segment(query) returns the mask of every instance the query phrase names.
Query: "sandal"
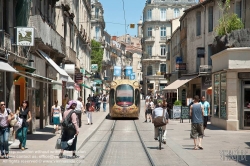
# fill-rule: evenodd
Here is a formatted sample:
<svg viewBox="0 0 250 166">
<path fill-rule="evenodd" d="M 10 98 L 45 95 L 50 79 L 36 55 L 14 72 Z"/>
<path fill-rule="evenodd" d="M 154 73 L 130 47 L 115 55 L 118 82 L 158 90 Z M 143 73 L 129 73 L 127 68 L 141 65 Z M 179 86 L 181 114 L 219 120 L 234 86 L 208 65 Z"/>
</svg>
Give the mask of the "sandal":
<svg viewBox="0 0 250 166">
<path fill-rule="evenodd" d="M 59 153 L 59 158 L 63 158 L 63 153 Z"/>
<path fill-rule="evenodd" d="M 198 147 L 194 147 L 193 150 L 198 150 Z"/>
<path fill-rule="evenodd" d="M 9 159 L 9 154 L 6 154 L 5 159 Z"/>
<path fill-rule="evenodd" d="M 76 158 L 80 157 L 74 153 L 73 152 L 72 157 Z"/>
<path fill-rule="evenodd" d="M 202 150 L 203 150 L 203 147 L 199 146 L 197 147 Z"/>
</svg>

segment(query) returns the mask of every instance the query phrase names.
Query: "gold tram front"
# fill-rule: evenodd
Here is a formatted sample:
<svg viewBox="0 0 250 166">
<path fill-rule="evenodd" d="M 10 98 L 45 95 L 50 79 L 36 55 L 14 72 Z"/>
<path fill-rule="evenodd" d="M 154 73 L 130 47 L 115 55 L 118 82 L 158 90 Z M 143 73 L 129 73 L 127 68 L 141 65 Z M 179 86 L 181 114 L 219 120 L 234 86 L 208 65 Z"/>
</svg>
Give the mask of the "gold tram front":
<svg viewBox="0 0 250 166">
<path fill-rule="evenodd" d="M 140 94 L 139 85 L 137 81 L 129 80 L 124 79 L 126 80 L 116 80 L 111 83 L 111 85 L 109 99 L 110 116 L 113 118 L 124 118 L 122 117 L 131 118 L 137 118 L 139 117 L 140 109 Z"/>
</svg>

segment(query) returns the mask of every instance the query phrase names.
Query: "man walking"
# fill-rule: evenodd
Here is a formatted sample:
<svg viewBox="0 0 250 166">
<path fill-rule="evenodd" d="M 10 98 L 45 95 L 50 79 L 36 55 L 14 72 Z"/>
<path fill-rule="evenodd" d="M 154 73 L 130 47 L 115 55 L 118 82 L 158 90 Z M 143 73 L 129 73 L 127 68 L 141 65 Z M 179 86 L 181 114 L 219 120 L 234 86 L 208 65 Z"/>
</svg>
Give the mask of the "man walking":
<svg viewBox="0 0 250 166">
<path fill-rule="evenodd" d="M 103 105 L 103 112 L 106 112 L 106 110 L 107 98 L 105 94 L 104 94 L 102 99 Z"/>
<path fill-rule="evenodd" d="M 203 95 L 200 103 L 203 107 L 204 109 L 204 120 L 203 118 L 204 122 L 203 124 L 204 130 L 207 128 L 208 117 L 210 114 L 210 105 L 208 101 L 207 102 L 205 98 Z"/>
<path fill-rule="evenodd" d="M 84 111 L 84 108 L 82 102 L 82 97 L 78 97 L 78 100 L 76 101 L 77 103 L 77 105 L 75 109 L 76 111 L 77 117 L 78 115 L 79 123 L 79 129 L 81 126 L 81 116 Z"/>
<path fill-rule="evenodd" d="M 192 120 L 191 129 L 190 137 L 194 139 L 194 150 L 203 149 L 201 143 L 203 136 L 204 129 L 203 126 L 203 120 L 204 110 L 202 106 L 199 102 L 199 96 L 196 95 L 194 98 L 194 102 L 190 107 L 190 116 Z M 198 142 L 197 138 L 198 136 L 199 140 Z"/>
</svg>

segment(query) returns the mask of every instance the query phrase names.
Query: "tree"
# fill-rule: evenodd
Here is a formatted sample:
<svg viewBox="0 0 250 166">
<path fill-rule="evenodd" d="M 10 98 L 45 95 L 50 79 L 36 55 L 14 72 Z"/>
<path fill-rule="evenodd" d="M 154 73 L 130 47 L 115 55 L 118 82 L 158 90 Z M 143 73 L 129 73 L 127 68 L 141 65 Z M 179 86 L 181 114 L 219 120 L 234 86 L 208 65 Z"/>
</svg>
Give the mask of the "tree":
<svg viewBox="0 0 250 166">
<path fill-rule="evenodd" d="M 98 42 L 94 40 L 92 40 L 91 43 L 91 50 L 92 48 L 91 57 L 91 64 L 98 64 L 98 71 L 99 73 L 102 68 L 103 52 L 103 48 L 101 48 L 101 44 Z"/>
<path fill-rule="evenodd" d="M 238 15 L 234 13 L 230 13 L 229 8 L 230 10 L 230 0 L 226 0 L 223 2 L 218 3 L 221 11 L 222 11 L 223 15 L 219 20 L 219 24 L 216 28 L 216 31 L 218 36 L 222 36 L 232 32 L 234 30 L 240 29 L 244 27 L 244 26 L 241 20 L 238 16 Z"/>
</svg>

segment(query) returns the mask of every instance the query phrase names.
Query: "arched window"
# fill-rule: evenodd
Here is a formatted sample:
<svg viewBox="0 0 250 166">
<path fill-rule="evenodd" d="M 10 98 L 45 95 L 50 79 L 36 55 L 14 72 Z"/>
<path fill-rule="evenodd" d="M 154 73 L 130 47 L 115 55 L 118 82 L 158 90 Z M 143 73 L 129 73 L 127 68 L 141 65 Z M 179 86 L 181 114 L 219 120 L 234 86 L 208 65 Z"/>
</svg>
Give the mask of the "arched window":
<svg viewBox="0 0 250 166">
<path fill-rule="evenodd" d="M 147 75 L 152 75 L 153 73 L 153 71 L 152 66 L 148 66 L 147 69 Z"/>
</svg>

